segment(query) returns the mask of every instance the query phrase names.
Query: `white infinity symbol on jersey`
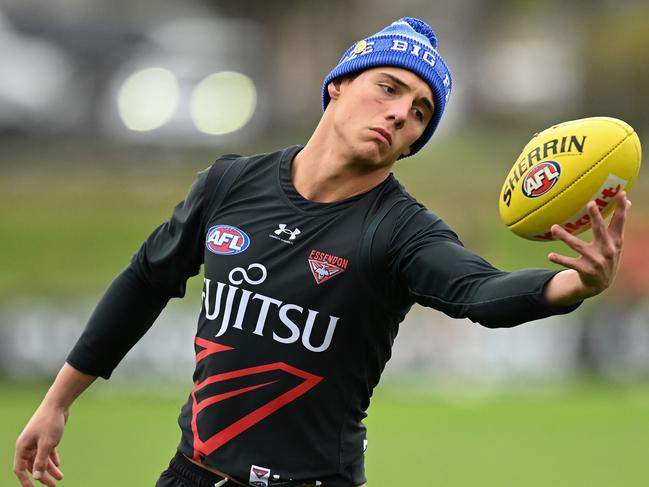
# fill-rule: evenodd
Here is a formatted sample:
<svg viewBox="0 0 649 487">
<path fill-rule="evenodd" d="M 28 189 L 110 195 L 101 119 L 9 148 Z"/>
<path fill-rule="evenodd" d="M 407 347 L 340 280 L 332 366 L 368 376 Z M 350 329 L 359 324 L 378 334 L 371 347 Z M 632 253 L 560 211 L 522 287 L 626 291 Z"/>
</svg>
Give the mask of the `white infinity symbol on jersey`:
<svg viewBox="0 0 649 487">
<path fill-rule="evenodd" d="M 241 284 L 245 280 L 248 284 L 255 285 L 259 284 L 265 281 L 267 275 L 267 271 L 265 267 L 261 264 L 257 263 L 253 263 L 248 266 L 247 270 L 249 271 L 254 268 L 261 270 L 262 275 L 260 279 L 255 280 L 251 279 L 245 269 L 241 267 L 237 267 L 232 269 L 229 274 L 229 279 L 231 283 L 237 285 Z M 235 279 L 236 273 L 240 273 L 243 279 Z"/>
</svg>

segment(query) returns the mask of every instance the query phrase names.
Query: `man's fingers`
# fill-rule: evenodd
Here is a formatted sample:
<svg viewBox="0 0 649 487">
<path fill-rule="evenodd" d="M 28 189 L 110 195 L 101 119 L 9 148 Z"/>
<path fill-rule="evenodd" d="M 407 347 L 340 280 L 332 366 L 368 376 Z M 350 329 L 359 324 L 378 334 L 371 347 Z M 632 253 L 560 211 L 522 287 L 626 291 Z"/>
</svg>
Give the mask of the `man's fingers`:
<svg viewBox="0 0 649 487">
<path fill-rule="evenodd" d="M 583 253 L 587 244 L 582 240 L 569 233 L 569 232 L 559 225 L 556 224 L 551 227 L 551 231 L 554 238 L 562 241 L 568 245 L 572 249 L 581 254 Z"/>
<path fill-rule="evenodd" d="M 574 270 L 580 271 L 579 259 L 565 256 L 552 252 L 548 255 L 548 259 L 552 262 Z"/>
<path fill-rule="evenodd" d="M 60 480 L 63 478 L 63 474 L 53 462 L 51 459 L 48 459 L 47 473 L 41 472 L 41 474 L 37 476 L 34 468 L 32 476 L 42 484 L 46 485 L 49 487 L 56 487 L 56 480 Z M 14 471 L 22 487 L 34 487 L 34 485 L 30 479 L 28 472 L 30 468 L 29 462 L 23 459 L 19 459 L 14 464 Z"/>
<path fill-rule="evenodd" d="M 34 487 L 33 484 L 29 478 L 29 477 L 26 470 L 21 470 L 23 471 L 14 471 L 19 480 L 20 483 L 22 487 Z"/>
<path fill-rule="evenodd" d="M 27 465 L 25 461 L 21 459 L 16 459 L 14 463 L 14 472 L 18 479 L 22 487 L 34 487 L 30 479 L 28 474 Z"/>
<path fill-rule="evenodd" d="M 33 467 L 32 475 L 34 479 L 39 480 L 44 483 L 43 480 L 44 474 L 49 464 L 50 459 L 49 459 L 53 446 L 49 444 L 42 440 L 38 445 Z"/>
<path fill-rule="evenodd" d="M 607 228 L 604 220 L 599 210 L 597 205 L 594 201 L 590 201 L 587 205 L 588 215 L 589 213 L 590 219 L 591 227 L 593 231 L 593 235 L 595 240 L 601 242 L 606 243 L 608 240 Z"/>
<path fill-rule="evenodd" d="M 13 470 L 16 476 L 19 480 L 22 487 L 34 487 L 29 477 L 28 472 L 31 471 L 31 462 L 35 451 L 33 447 L 29 446 L 29 442 L 20 437 L 16 443 L 16 448 L 14 456 Z"/>
<path fill-rule="evenodd" d="M 58 480 L 62 480 L 63 478 L 63 474 L 62 472 L 50 457 L 48 464 L 47 472 L 55 479 Z"/>
<path fill-rule="evenodd" d="M 616 208 L 609 224 L 609 230 L 616 244 L 621 244 L 626 218 L 628 210 L 631 206 L 631 202 L 626 198 L 626 193 L 622 191 L 616 195 Z"/>
<path fill-rule="evenodd" d="M 45 485 L 49 487 L 56 487 L 56 480 L 46 473 L 43 473 L 39 479 L 38 480 L 40 483 Z"/>
<path fill-rule="evenodd" d="M 59 466 L 60 464 L 60 458 L 56 449 L 57 448 L 54 448 L 51 453 L 50 456 L 50 458 L 56 466 Z"/>
</svg>

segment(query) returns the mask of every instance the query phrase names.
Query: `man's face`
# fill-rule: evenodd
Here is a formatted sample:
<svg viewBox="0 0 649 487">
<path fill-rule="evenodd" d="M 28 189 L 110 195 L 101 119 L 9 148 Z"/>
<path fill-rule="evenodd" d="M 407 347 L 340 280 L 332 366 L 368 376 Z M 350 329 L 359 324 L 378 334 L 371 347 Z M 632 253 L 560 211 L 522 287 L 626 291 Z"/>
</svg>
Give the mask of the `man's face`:
<svg viewBox="0 0 649 487">
<path fill-rule="evenodd" d="M 407 70 L 394 67 L 379 67 L 363 71 L 354 78 L 348 78 L 330 83 L 329 90 L 334 106 L 334 122 L 336 133 L 341 143 L 346 145 L 353 159 L 369 163 L 373 167 L 391 165 L 402 155 L 408 154 L 411 146 L 422 134 L 432 117 L 434 108 L 431 88 L 415 74 Z"/>
</svg>

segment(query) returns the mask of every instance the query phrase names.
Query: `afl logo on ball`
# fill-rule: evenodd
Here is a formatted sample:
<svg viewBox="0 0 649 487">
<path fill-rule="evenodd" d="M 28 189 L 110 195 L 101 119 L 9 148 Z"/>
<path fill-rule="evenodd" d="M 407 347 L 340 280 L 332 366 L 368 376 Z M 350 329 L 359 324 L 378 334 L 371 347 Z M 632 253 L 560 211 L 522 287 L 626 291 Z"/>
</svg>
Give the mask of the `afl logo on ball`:
<svg viewBox="0 0 649 487">
<path fill-rule="evenodd" d="M 227 225 L 215 225 L 208 230 L 206 238 L 206 248 L 210 251 L 216 254 L 227 255 L 237 254 L 246 250 L 250 243 L 250 239 L 246 233 L 235 227 Z"/>
<path fill-rule="evenodd" d="M 525 196 L 531 198 L 538 197 L 548 192 L 559 180 L 561 172 L 560 166 L 557 162 L 548 160 L 535 165 L 523 179 L 522 184 L 522 191 Z"/>
</svg>

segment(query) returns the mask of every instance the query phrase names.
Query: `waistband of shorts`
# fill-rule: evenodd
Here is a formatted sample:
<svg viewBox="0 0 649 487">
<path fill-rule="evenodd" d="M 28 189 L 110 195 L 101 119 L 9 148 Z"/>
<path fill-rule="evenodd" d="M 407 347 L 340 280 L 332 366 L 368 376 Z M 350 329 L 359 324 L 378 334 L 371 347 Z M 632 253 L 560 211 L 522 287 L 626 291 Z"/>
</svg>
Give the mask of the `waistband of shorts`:
<svg viewBox="0 0 649 487">
<path fill-rule="evenodd" d="M 225 479 L 223 477 L 218 475 L 193 463 L 180 452 L 176 452 L 169 465 L 170 470 L 188 480 L 194 485 L 198 487 L 213 487 L 217 483 Z M 227 482 L 226 485 L 229 487 L 238 485 L 234 483 Z"/>
</svg>

